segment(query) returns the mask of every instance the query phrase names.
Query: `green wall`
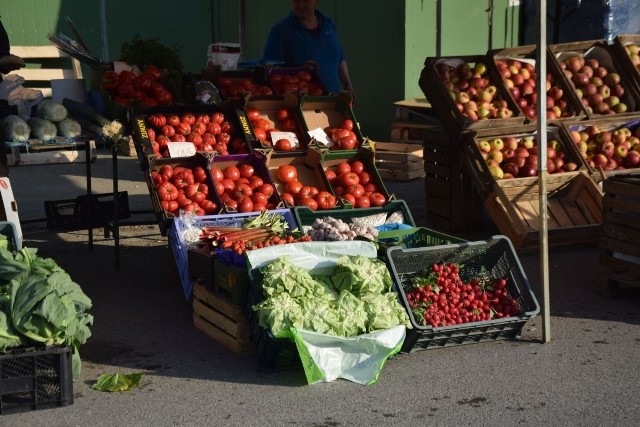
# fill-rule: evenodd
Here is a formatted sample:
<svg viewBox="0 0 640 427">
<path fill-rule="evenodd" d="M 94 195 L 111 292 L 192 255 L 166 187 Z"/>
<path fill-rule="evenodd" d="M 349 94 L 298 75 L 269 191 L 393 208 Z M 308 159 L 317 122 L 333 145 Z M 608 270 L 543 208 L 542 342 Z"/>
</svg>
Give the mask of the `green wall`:
<svg viewBox="0 0 640 427">
<path fill-rule="evenodd" d="M 349 67 L 356 93 L 354 112 L 365 135 L 375 140 L 388 140 L 395 110 L 393 103 L 402 99 L 423 96 L 417 82 L 426 57 L 437 55 L 437 0 L 323 0 L 318 4 L 321 10 L 335 20 L 349 63 Z M 135 37 L 157 39 L 166 46 L 178 48 L 186 71 L 197 73 L 205 66 L 207 46 L 213 42 L 240 42 L 238 0 L 157 0 L 152 3 L 140 0 L 107 0 L 108 55 L 110 60 L 118 59 L 122 43 Z M 13 45 L 48 45 L 47 33 L 71 34 L 62 18 L 70 16 L 94 55 L 103 57 L 98 0 L 0 0 L 0 15 Z M 442 37 L 440 46 L 442 55 L 481 54 L 488 50 L 487 0 L 440 0 Z M 267 34 L 271 26 L 290 12 L 290 0 L 245 0 L 245 23 L 243 60 L 260 59 Z M 494 0 L 493 48 L 518 45 L 519 7 L 509 7 L 509 0 Z"/>
</svg>

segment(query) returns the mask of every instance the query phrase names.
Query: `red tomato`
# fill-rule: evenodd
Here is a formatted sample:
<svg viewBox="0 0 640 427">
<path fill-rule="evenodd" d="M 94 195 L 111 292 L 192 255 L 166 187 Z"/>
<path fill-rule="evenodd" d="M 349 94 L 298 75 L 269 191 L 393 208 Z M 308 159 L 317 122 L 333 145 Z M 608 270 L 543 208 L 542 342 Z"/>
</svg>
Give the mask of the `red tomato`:
<svg viewBox="0 0 640 427">
<path fill-rule="evenodd" d="M 263 179 L 258 176 L 254 175 L 250 177 L 249 178 L 249 184 L 252 189 L 252 190 L 257 191 L 264 183 Z"/>
<path fill-rule="evenodd" d="M 290 141 L 287 139 L 282 138 L 284 139 L 279 139 L 275 144 L 275 149 L 279 151 L 289 151 L 292 149 L 292 145 Z"/>
<path fill-rule="evenodd" d="M 253 211 L 257 211 L 261 212 L 266 210 L 268 209 L 267 204 L 261 203 L 256 203 L 254 200 L 253 205 Z"/>
<path fill-rule="evenodd" d="M 349 203 L 353 206 L 354 206 L 356 201 L 355 197 L 351 194 L 344 194 L 342 197 Z"/>
<path fill-rule="evenodd" d="M 315 198 L 318 204 L 318 208 L 324 210 L 329 209 L 333 209 L 336 204 L 336 198 L 330 193 L 326 191 L 320 191 Z"/>
<path fill-rule="evenodd" d="M 210 122 L 206 127 L 206 131 L 210 133 L 215 136 L 215 135 L 219 135 L 222 131 L 220 124 L 216 122 Z"/>
<path fill-rule="evenodd" d="M 204 123 L 200 121 L 193 124 L 191 127 L 192 132 L 199 134 L 201 136 L 205 134 L 207 130 L 207 125 Z"/>
<path fill-rule="evenodd" d="M 254 203 L 254 208 L 256 204 L 262 205 L 266 205 L 268 202 L 268 198 L 265 194 L 258 192 L 254 192 L 251 198 L 253 203 Z"/>
<path fill-rule="evenodd" d="M 169 182 L 163 182 L 156 186 L 156 191 L 160 200 L 163 201 L 175 200 L 178 196 L 178 190 L 175 185 Z"/>
<path fill-rule="evenodd" d="M 358 197 L 356 197 L 355 203 L 355 207 L 358 208 L 369 208 L 371 204 L 370 203 L 370 198 L 366 196 L 362 195 Z"/>
<path fill-rule="evenodd" d="M 224 180 L 224 175 L 221 169 L 216 167 L 212 168 L 211 169 L 211 173 L 214 181 L 221 181 L 223 178 Z"/>
<path fill-rule="evenodd" d="M 151 172 L 150 175 L 152 179 L 154 186 L 164 182 L 164 180 L 161 174 L 157 172 Z"/>
<path fill-rule="evenodd" d="M 359 183 L 363 185 L 363 186 L 371 182 L 371 177 L 369 173 L 364 171 L 359 173 L 358 172 L 359 182 Z"/>
<path fill-rule="evenodd" d="M 334 186 L 333 187 L 334 193 L 338 196 L 342 196 L 345 194 L 345 190 L 344 186 L 340 185 L 336 185 Z"/>
<path fill-rule="evenodd" d="M 277 177 L 280 182 L 286 183 L 297 180 L 297 170 L 295 166 L 289 165 L 280 165 L 277 170 Z"/>
<path fill-rule="evenodd" d="M 201 123 L 203 123 L 205 126 L 210 123 L 211 119 L 209 115 L 205 113 L 201 113 L 196 116 L 196 122 Z"/>
<path fill-rule="evenodd" d="M 347 130 L 352 131 L 354 127 L 354 125 L 353 121 L 349 119 L 345 119 L 342 124 L 342 128 Z"/>
<path fill-rule="evenodd" d="M 256 119 L 251 122 L 254 128 L 258 128 L 263 129 L 267 131 L 272 128 L 271 127 L 271 122 L 268 120 L 264 118 L 260 118 Z"/>
<path fill-rule="evenodd" d="M 330 169 L 325 171 L 325 174 L 329 182 L 329 183 L 333 184 L 335 181 L 337 176 L 335 172 L 335 171 L 332 170 Z"/>
<path fill-rule="evenodd" d="M 296 195 L 297 199 L 300 200 L 304 198 L 312 198 L 315 196 L 313 188 L 310 186 L 302 186 Z"/>
<path fill-rule="evenodd" d="M 203 210 L 204 210 L 206 214 L 213 214 L 217 211 L 218 207 L 216 203 L 210 200 L 206 199 L 202 201 L 201 206 Z"/>
<path fill-rule="evenodd" d="M 170 181 L 179 189 L 195 183 L 195 179 L 194 178 L 193 173 L 190 169 L 186 169 L 178 172 L 173 171 L 175 172 Z"/>
<path fill-rule="evenodd" d="M 298 205 L 301 206 L 306 206 L 312 210 L 314 211 L 318 209 L 318 203 L 314 199 L 310 197 L 306 197 L 299 200 Z"/>
<path fill-rule="evenodd" d="M 345 162 L 341 162 L 336 165 L 336 172 L 338 176 L 342 175 L 342 174 L 351 172 L 351 167 L 349 163 Z"/>
<path fill-rule="evenodd" d="M 259 187 L 257 191 L 262 193 L 266 195 L 269 198 L 273 195 L 274 191 L 274 186 L 268 183 L 265 183 Z"/>
<path fill-rule="evenodd" d="M 358 160 L 355 160 L 350 163 L 351 171 L 352 172 L 358 174 L 362 173 L 364 170 L 364 164 L 363 162 Z"/>
<path fill-rule="evenodd" d="M 365 191 L 362 185 L 358 184 L 354 184 L 345 188 L 346 193 L 351 194 L 357 199 L 359 197 L 363 195 Z"/>
<path fill-rule="evenodd" d="M 210 117 L 211 119 L 211 121 L 215 122 L 221 125 L 225 120 L 225 117 L 223 113 L 215 112 L 217 113 L 212 113 Z"/>
<path fill-rule="evenodd" d="M 225 192 L 225 188 L 222 182 L 218 181 L 215 181 L 214 183 L 217 194 L 220 195 Z"/>
<path fill-rule="evenodd" d="M 244 183 L 239 183 L 241 184 L 236 184 L 232 192 L 232 198 L 240 202 L 245 198 L 249 198 L 253 195 L 253 191 L 249 185 Z"/>
<path fill-rule="evenodd" d="M 280 196 L 283 201 L 284 201 L 286 205 L 291 206 L 295 206 L 294 198 L 291 194 L 287 193 L 282 193 Z"/>
<path fill-rule="evenodd" d="M 159 128 L 165 125 L 167 120 L 166 121 L 166 117 L 162 114 L 152 114 L 147 117 L 147 123 L 151 125 L 152 127 Z"/>
<path fill-rule="evenodd" d="M 252 122 L 257 119 L 260 118 L 260 112 L 258 109 L 251 107 L 247 107 L 245 110 L 248 119 Z"/>
<path fill-rule="evenodd" d="M 238 167 L 239 171 L 240 177 L 248 178 L 254 175 L 255 171 L 255 170 L 254 166 L 248 163 L 243 163 L 245 164 L 242 164 Z"/>
<path fill-rule="evenodd" d="M 179 208 L 177 201 L 173 200 L 171 200 L 167 202 L 167 210 L 170 212 L 174 212 L 178 210 Z"/>
<path fill-rule="evenodd" d="M 160 133 L 165 136 L 170 137 L 174 135 L 175 135 L 175 129 L 173 126 L 166 124 L 167 125 L 163 125 L 160 129 Z"/>
<path fill-rule="evenodd" d="M 340 181 L 345 187 L 349 187 L 351 185 L 359 184 L 359 178 L 357 174 L 355 173 L 349 172 L 351 173 L 346 173 L 341 175 L 340 177 Z"/>
<path fill-rule="evenodd" d="M 386 197 L 382 194 L 378 192 L 374 192 L 369 195 L 369 198 L 371 206 L 376 206 L 374 207 L 383 206 L 386 202 Z"/>
<path fill-rule="evenodd" d="M 180 118 L 178 115 L 174 114 L 170 114 L 166 116 L 166 124 L 171 126 L 175 126 L 179 124 L 180 122 Z"/>
<path fill-rule="evenodd" d="M 200 166 L 197 166 L 193 168 L 194 179 L 195 177 L 196 182 L 201 183 L 205 183 L 207 179 L 207 177 L 206 172 L 204 168 Z"/>
<path fill-rule="evenodd" d="M 164 181 L 168 180 L 172 177 L 174 172 L 173 168 L 169 165 L 163 165 L 159 170 L 160 175 L 162 176 Z"/>
<path fill-rule="evenodd" d="M 175 134 L 171 136 L 170 137 L 170 141 L 175 142 L 186 142 L 186 139 L 184 135 L 180 134 Z"/>
<path fill-rule="evenodd" d="M 230 179 L 234 181 L 241 177 L 240 176 L 240 171 L 238 167 L 231 165 L 229 166 L 228 166 L 223 170 L 223 174 L 226 179 Z"/>
<path fill-rule="evenodd" d="M 235 200 L 231 198 L 224 202 L 229 208 L 236 210 L 238 207 L 238 202 Z"/>
<path fill-rule="evenodd" d="M 221 180 L 221 182 L 224 187 L 224 191 L 229 192 L 233 191 L 234 187 L 235 189 L 235 184 L 233 180 L 225 178 L 226 179 Z"/>
<path fill-rule="evenodd" d="M 377 186 L 372 182 L 370 182 L 365 185 L 364 186 L 364 190 L 367 192 L 377 192 L 378 190 Z"/>
<path fill-rule="evenodd" d="M 289 111 L 286 109 L 279 109 L 276 114 L 276 119 L 277 117 L 278 121 L 282 122 L 286 119 L 289 118 Z"/>
<path fill-rule="evenodd" d="M 282 123 L 282 129 L 285 131 L 291 132 L 295 132 L 297 128 L 297 126 L 296 121 L 292 118 L 287 118 L 289 119 L 285 119 Z"/>
<path fill-rule="evenodd" d="M 285 191 L 292 194 L 292 195 L 296 195 L 300 192 L 303 187 L 302 183 L 298 181 L 291 181 L 285 184 Z"/>
<path fill-rule="evenodd" d="M 337 141 L 338 149 L 343 150 L 352 150 L 356 147 L 357 143 L 357 139 L 355 137 L 351 136 L 346 136 L 341 138 Z"/>
<path fill-rule="evenodd" d="M 257 140 L 258 140 L 264 143 L 267 143 L 267 134 L 265 130 L 260 128 L 254 128 L 254 134 Z M 267 144 L 271 145 L 270 143 Z"/>
<path fill-rule="evenodd" d="M 180 120 L 181 122 L 189 124 L 190 126 L 194 124 L 196 121 L 196 117 L 191 113 L 184 113 L 180 118 Z"/>
</svg>

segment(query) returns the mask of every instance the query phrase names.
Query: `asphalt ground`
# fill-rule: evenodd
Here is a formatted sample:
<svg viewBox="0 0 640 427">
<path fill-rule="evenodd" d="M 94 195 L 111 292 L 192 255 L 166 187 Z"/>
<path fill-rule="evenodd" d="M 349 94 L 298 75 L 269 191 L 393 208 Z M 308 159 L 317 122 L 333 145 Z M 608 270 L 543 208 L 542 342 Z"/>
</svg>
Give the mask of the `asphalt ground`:
<svg viewBox="0 0 640 427">
<path fill-rule="evenodd" d="M 83 362 L 81 377 L 74 383 L 74 403 L 68 406 L 0 416 L 1 426 L 100 426 L 301 425 L 305 426 L 410 425 L 492 426 L 499 425 L 596 426 L 637 426 L 640 422 L 640 369 L 640 296 L 636 288 L 623 290 L 619 297 L 605 298 L 597 294 L 599 249 L 590 247 L 550 253 L 551 342 L 541 343 L 541 316 L 528 322 L 520 339 L 448 347 L 398 355 L 387 362 L 376 383 L 367 387 L 344 380 L 307 386 L 301 369 L 270 373 L 259 371 L 255 357 L 235 355 L 194 327 L 191 307 L 184 297 L 166 241 L 148 211 L 152 208 L 142 172 L 135 158 L 119 157 L 119 189 L 128 191 L 131 209 L 141 211 L 130 220 L 142 224 L 123 226 L 120 231 L 120 269 L 115 269 L 114 239 L 95 229 L 92 251 L 86 231 L 60 232 L 46 229 L 43 201 L 75 198 L 86 191 L 86 169 L 83 163 L 10 167 L 10 177 L 22 224 L 25 246 L 37 248 L 39 255 L 55 259 L 93 300 L 94 334 L 80 350 Z M 407 201 L 418 224 L 425 225 L 423 181 L 419 179 L 406 182 L 387 182 L 388 189 Z M 129 373 L 144 372 L 139 388 L 127 392 L 109 393 L 94 391 L 91 386 L 102 373 Z M 99 149 L 99 157 L 92 165 L 92 189 L 96 194 L 112 191 L 112 163 L 109 149 Z M 537 253 L 518 257 L 540 301 L 540 261 Z M 490 220 L 474 237 L 481 238 L 497 233 Z"/>
</svg>

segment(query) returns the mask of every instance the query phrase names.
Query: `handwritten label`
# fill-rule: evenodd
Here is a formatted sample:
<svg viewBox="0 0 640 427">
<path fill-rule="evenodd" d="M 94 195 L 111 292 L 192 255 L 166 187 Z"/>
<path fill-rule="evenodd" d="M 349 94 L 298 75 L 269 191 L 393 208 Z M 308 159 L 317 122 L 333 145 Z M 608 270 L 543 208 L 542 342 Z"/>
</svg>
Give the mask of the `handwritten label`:
<svg viewBox="0 0 640 427">
<path fill-rule="evenodd" d="M 325 131 L 321 128 L 318 128 L 308 131 L 309 136 L 314 139 L 320 143 L 329 147 L 333 146 L 334 144 L 328 137 L 328 136 Z"/>
<path fill-rule="evenodd" d="M 171 158 L 188 157 L 192 156 L 196 154 L 196 150 L 194 144 L 190 142 L 170 142 L 168 146 L 169 153 Z"/>
<path fill-rule="evenodd" d="M 296 148 L 300 146 L 299 142 L 295 133 L 293 132 L 273 131 L 275 132 L 271 132 L 271 138 L 275 145 L 275 142 L 281 139 L 286 139 L 290 141 L 292 146 L 292 148 Z"/>
</svg>

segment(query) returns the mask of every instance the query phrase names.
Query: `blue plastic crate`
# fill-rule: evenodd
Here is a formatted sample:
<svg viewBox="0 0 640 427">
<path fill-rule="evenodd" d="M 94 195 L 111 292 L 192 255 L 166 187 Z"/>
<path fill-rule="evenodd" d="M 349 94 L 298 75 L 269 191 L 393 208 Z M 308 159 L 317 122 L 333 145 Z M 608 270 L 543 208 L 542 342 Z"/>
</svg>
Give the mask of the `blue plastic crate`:
<svg viewBox="0 0 640 427">
<path fill-rule="evenodd" d="M 180 218 L 173 218 L 174 223 L 173 227 L 169 227 L 167 231 L 168 239 L 176 264 L 178 272 L 186 300 L 190 300 L 192 292 L 192 285 L 188 267 L 188 248 L 182 236 L 186 229 L 186 226 Z M 246 218 L 252 218 L 258 216 L 260 212 L 243 213 L 227 214 L 204 216 L 198 217 L 199 226 L 240 226 L 242 221 Z M 282 215 L 289 226 L 290 231 L 299 227 L 294 216 L 290 209 L 276 209 L 267 211 L 270 214 L 278 213 Z"/>
</svg>

